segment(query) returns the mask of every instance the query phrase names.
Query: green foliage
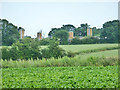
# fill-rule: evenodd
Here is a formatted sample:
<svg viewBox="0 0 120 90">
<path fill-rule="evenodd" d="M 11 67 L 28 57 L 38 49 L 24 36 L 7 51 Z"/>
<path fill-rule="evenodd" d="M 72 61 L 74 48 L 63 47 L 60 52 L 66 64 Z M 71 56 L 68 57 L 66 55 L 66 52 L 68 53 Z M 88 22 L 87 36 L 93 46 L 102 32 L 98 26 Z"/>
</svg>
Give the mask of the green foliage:
<svg viewBox="0 0 120 90">
<path fill-rule="evenodd" d="M 81 39 L 82 44 L 92 44 L 99 43 L 99 39 L 95 37 L 87 36 L 88 37 L 83 37 L 85 38 Z"/>
<path fill-rule="evenodd" d="M 64 30 L 68 32 L 69 31 L 74 31 L 76 29 L 75 26 L 74 26 L 70 24 L 66 24 L 68 25 L 64 25 L 60 28 L 52 28 L 50 32 L 48 34 L 49 37 L 53 37 L 56 32 L 57 31 Z"/>
<path fill-rule="evenodd" d="M 10 58 L 14 60 L 18 60 L 14 58 L 25 59 L 23 58 L 25 54 L 28 58 L 29 55 L 30 58 L 28 59 L 33 58 L 53 58 L 51 57 L 57 58 L 66 56 L 71 57 L 75 57 L 73 56 L 78 55 L 81 54 L 79 55 L 86 53 L 86 54 L 89 53 L 87 54 L 94 52 L 98 52 L 102 51 L 111 50 L 118 49 L 118 45 L 116 44 L 96 44 L 80 45 L 60 45 L 60 47 L 58 47 L 58 45 L 59 43 L 54 40 L 52 40 L 50 45 L 48 46 L 50 47 L 45 46 L 47 47 L 41 48 L 39 46 L 39 41 L 33 40 L 32 41 L 30 45 L 30 43 L 25 44 L 24 42 L 29 42 L 32 40 L 26 39 L 27 40 L 30 40 L 28 41 L 23 41 L 26 40 L 25 39 L 22 39 L 24 40 L 14 44 L 13 43 L 12 47 L 2 47 L 2 57 L 5 61 L 5 59 L 9 60 Z M 109 55 L 114 55 L 114 53 L 110 54 L 110 53 L 107 55 L 111 54 Z M 21 50 L 18 50 L 18 46 L 19 48 Z M 26 52 L 26 54 L 23 53 Z M 28 47 L 29 45 L 29 49 Z"/>
<path fill-rule="evenodd" d="M 2 49 L 3 53 L 3 58 L 1 59 L 5 60 L 5 59 L 9 60 L 11 58 L 13 60 L 17 60 L 22 59 L 23 61 L 23 59 L 27 60 L 31 58 L 35 59 L 40 58 L 38 59 L 47 58 L 45 59 L 49 58 L 53 58 L 51 57 L 58 58 L 65 56 L 66 54 L 65 50 L 64 50 L 58 46 L 60 44 L 54 40 L 51 40 L 49 43 L 51 44 L 47 47 L 49 48 L 45 48 L 41 50 L 40 46 L 38 45 L 40 45 L 39 42 L 40 44 L 39 40 L 35 39 L 27 38 L 25 38 L 15 43 L 10 47 L 12 48 L 7 48 L 7 47 Z M 7 57 L 6 55 L 7 52 Z"/>
<path fill-rule="evenodd" d="M 63 30 L 58 30 L 60 31 L 56 31 L 54 35 L 54 37 L 58 39 L 61 45 L 62 44 L 63 45 L 68 44 L 68 37 L 69 35 L 67 31 Z"/>
<path fill-rule="evenodd" d="M 92 55 L 88 57 L 87 55 L 86 58 L 84 54 L 83 56 L 79 57 L 72 57 L 74 58 L 70 57 L 71 58 L 64 56 L 66 57 L 55 59 L 56 58 L 52 58 L 45 60 L 47 59 L 41 59 L 43 60 L 39 59 L 35 59 L 33 60 L 32 58 L 28 60 L 20 60 L 19 58 L 19 61 L 13 61 L 15 60 L 6 61 L 8 60 L 1 61 L 2 63 L 2 68 L 22 68 L 26 67 L 24 68 L 37 67 L 66 67 L 70 66 L 68 67 L 73 66 L 113 66 L 118 65 L 118 59 L 117 57 L 113 57 L 97 56 L 92 56 Z"/>
<path fill-rule="evenodd" d="M 5 59 L 9 60 L 10 58 L 9 48 L 5 47 L 3 47 L 1 48 L 2 54 L 2 59 L 5 60 Z"/>
<path fill-rule="evenodd" d="M 112 20 L 114 21 L 109 21 L 104 23 L 103 26 L 102 31 L 100 36 L 102 40 L 101 39 L 101 43 L 103 40 L 103 42 L 107 42 L 111 43 L 118 42 L 118 25 L 119 21 L 117 20 Z"/>
<path fill-rule="evenodd" d="M 82 44 L 81 40 L 79 39 L 81 38 L 75 37 L 77 38 L 73 38 L 70 44 L 77 45 L 78 44 Z"/>
<path fill-rule="evenodd" d="M 44 39 L 43 37 L 43 39 L 39 41 L 40 45 L 49 45 L 51 39 L 48 38 Z"/>
<path fill-rule="evenodd" d="M 102 29 L 100 28 L 96 29 L 98 28 L 94 27 L 92 29 L 92 36 L 100 36 Z"/>
<path fill-rule="evenodd" d="M 7 20 L 3 19 L 1 20 L 0 21 L 3 23 L 1 27 L 2 29 L 2 45 L 6 45 L 9 46 L 13 44 L 14 43 L 19 40 L 20 37 L 17 26 L 13 25 L 13 24 L 8 22 Z"/>
<path fill-rule="evenodd" d="M 76 53 L 69 51 L 67 53 L 68 58 L 69 57 L 73 57 L 77 54 Z"/>
<path fill-rule="evenodd" d="M 87 36 L 87 27 L 90 26 L 86 23 L 87 24 L 81 24 L 80 27 L 76 28 L 74 32 L 74 35 L 77 36 Z"/>
<path fill-rule="evenodd" d="M 41 40 L 39 40 L 39 44 L 42 45 L 48 45 L 52 42 L 57 41 L 57 39 L 53 38 L 44 38 Z"/>
<path fill-rule="evenodd" d="M 20 54 L 18 49 L 18 47 L 15 46 L 13 46 L 9 49 L 9 51 L 8 51 L 9 53 L 7 54 L 11 60 L 12 59 L 12 60 L 17 60 L 17 59 L 20 59 L 18 57 L 20 57 Z M 7 60 L 10 60 L 6 58 Z M 3 52 L 4 53 L 4 52 Z M 10 55 L 10 56 L 9 55 Z"/>
<path fill-rule="evenodd" d="M 51 41 L 50 46 L 49 44 L 48 48 L 42 50 L 43 59 L 44 58 L 52 58 L 50 57 L 59 58 L 65 56 L 65 51 L 57 45 L 59 45 L 59 43 L 55 41 Z"/>
<path fill-rule="evenodd" d="M 75 26 L 74 26 L 70 24 L 66 24 L 68 25 L 63 25 L 61 28 L 61 29 L 69 31 L 74 31 L 76 29 Z"/>
<path fill-rule="evenodd" d="M 12 48 L 6 48 L 6 47 L 2 49 L 3 57 L 4 61 L 5 59 L 9 60 L 10 58 L 14 60 L 21 59 L 26 59 L 26 60 L 31 58 L 35 59 L 40 58 L 41 60 L 42 56 L 43 55 L 41 55 L 38 41 L 30 39 L 31 38 L 26 38 L 22 39 L 22 40 L 15 43 L 10 47 Z M 7 56 L 3 54 L 6 54 L 7 52 Z"/>
<path fill-rule="evenodd" d="M 90 36 L 86 36 L 88 37 L 85 37 L 82 39 L 77 38 L 77 37 L 72 40 L 71 43 L 72 44 L 94 44 L 99 43 L 99 39 L 95 37 Z"/>
<path fill-rule="evenodd" d="M 74 44 L 87 43 L 87 42 L 90 43 L 95 43 L 99 41 L 99 43 L 114 43 L 118 42 L 118 25 L 119 21 L 117 20 L 112 20 L 114 21 L 109 21 L 104 23 L 103 26 L 103 28 L 99 28 L 93 27 L 92 30 L 93 33 L 92 34 L 93 36 L 98 37 L 101 39 L 95 42 L 93 40 L 89 41 L 86 41 L 87 39 L 82 42 L 81 42 L 77 39 L 73 39 L 76 40 Z M 64 25 L 60 28 L 51 28 L 53 29 L 49 32 L 48 36 L 52 37 L 54 36 L 56 32 L 63 30 L 67 31 L 71 31 L 71 29 L 74 33 L 74 37 L 85 36 L 87 36 L 87 29 L 89 25 L 86 23 L 85 24 L 81 24 L 80 27 L 77 28 L 72 25 L 67 24 L 69 25 Z M 90 39 L 92 39 L 91 37 Z M 66 42 L 65 44 L 67 44 Z"/>
<path fill-rule="evenodd" d="M 118 88 L 118 67 L 116 66 L 96 67 L 90 66 L 86 66 L 88 67 L 48 67 L 42 68 L 12 68 L 2 69 L 2 87 L 5 88 Z"/>
</svg>

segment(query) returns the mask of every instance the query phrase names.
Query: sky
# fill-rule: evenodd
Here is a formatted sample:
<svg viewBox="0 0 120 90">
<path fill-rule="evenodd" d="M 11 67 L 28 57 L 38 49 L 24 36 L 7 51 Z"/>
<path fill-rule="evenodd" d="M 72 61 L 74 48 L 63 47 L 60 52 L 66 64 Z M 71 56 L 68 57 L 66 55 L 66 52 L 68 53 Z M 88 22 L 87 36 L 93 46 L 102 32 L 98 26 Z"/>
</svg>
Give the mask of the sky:
<svg viewBox="0 0 120 90">
<path fill-rule="evenodd" d="M 87 23 L 92 27 L 102 28 L 102 26 L 105 22 L 115 20 L 119 19 L 118 18 L 118 3 L 117 1 L 111 2 L 89 2 L 79 2 L 71 1 L 73 2 L 67 1 L 55 2 L 54 0 L 50 2 L 46 1 L 42 2 L 34 1 L 20 2 L 15 2 L 14 0 L 10 2 L 9 2 L 6 0 L 6 2 L 0 2 L 0 17 L 1 19 L 5 19 L 17 26 L 19 27 L 23 27 L 25 30 L 25 35 L 27 35 L 33 37 L 33 38 L 37 36 L 37 31 L 38 33 L 41 29 L 42 30 L 43 36 L 46 37 L 51 29 L 52 28 L 59 28 L 63 26 L 61 25 L 71 24 L 75 26 L 75 27 L 79 27 L 81 25 L 79 24 Z"/>
</svg>

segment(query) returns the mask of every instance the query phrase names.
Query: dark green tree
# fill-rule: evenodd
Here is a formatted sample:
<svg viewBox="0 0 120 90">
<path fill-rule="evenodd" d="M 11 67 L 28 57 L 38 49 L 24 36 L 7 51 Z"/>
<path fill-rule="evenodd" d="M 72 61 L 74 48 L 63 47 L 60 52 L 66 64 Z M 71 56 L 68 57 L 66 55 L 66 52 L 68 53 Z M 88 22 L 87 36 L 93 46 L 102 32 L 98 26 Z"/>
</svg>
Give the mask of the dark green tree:
<svg viewBox="0 0 120 90">
<path fill-rule="evenodd" d="M 103 26 L 102 31 L 100 36 L 102 40 L 106 40 L 104 41 L 110 43 L 118 42 L 118 25 L 119 21 L 117 20 L 112 20 L 114 21 L 109 21 L 104 23 Z"/>
<path fill-rule="evenodd" d="M 74 31 L 76 29 L 75 26 L 74 26 L 70 24 L 66 24 L 68 25 L 63 25 L 61 28 L 61 29 L 69 31 Z"/>
<path fill-rule="evenodd" d="M 98 28 L 94 27 L 92 29 L 92 36 L 96 36 L 100 37 L 101 31 L 103 29 L 99 28 L 97 29 Z"/>
<path fill-rule="evenodd" d="M 76 28 L 74 32 L 74 36 L 87 36 L 87 30 L 88 24 L 87 23 L 85 24 L 81 24 L 80 27 Z"/>
<path fill-rule="evenodd" d="M 52 38 L 56 31 L 60 30 L 60 28 L 52 28 L 50 32 L 48 34 L 49 37 Z"/>
<path fill-rule="evenodd" d="M 60 44 L 64 44 L 62 45 L 68 44 L 68 39 L 69 35 L 67 31 L 65 30 L 58 30 L 60 31 L 56 31 L 56 34 L 55 32 L 54 37 L 58 39 L 60 42 Z"/>
<path fill-rule="evenodd" d="M 45 58 L 49 58 L 53 57 L 56 58 L 60 58 L 66 55 L 65 49 L 64 51 L 63 49 L 59 47 L 59 42 L 54 40 L 52 40 L 49 45 L 48 48 L 43 49 L 42 52 L 42 57 Z"/>
<path fill-rule="evenodd" d="M 2 44 L 5 45 L 9 46 L 16 42 L 18 40 L 19 40 L 20 37 L 17 26 L 13 25 L 13 24 L 8 22 L 7 20 L 3 19 L 1 20 L 0 21 L 4 24 L 2 24 L 1 28 L 2 26 Z"/>
<path fill-rule="evenodd" d="M 51 30 L 48 34 L 49 37 L 53 37 L 57 30 L 58 31 L 62 30 L 69 31 L 74 31 L 76 29 L 75 26 L 74 26 L 70 24 L 66 24 L 68 25 L 64 25 L 60 28 L 52 28 Z"/>
<path fill-rule="evenodd" d="M 71 42 L 71 44 L 75 45 L 78 44 L 82 44 L 81 40 L 79 39 L 81 38 L 75 37 L 77 38 L 73 38 Z"/>
</svg>

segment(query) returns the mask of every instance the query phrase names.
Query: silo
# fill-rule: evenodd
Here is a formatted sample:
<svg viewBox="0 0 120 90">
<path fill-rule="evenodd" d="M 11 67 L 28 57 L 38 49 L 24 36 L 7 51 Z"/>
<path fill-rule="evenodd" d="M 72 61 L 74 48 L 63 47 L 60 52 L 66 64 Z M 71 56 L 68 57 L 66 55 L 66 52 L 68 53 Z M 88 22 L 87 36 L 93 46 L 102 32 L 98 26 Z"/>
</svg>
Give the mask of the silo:
<svg viewBox="0 0 120 90">
<path fill-rule="evenodd" d="M 37 34 L 38 41 L 39 40 L 43 39 L 42 38 L 42 30 L 40 30 Z"/>
<path fill-rule="evenodd" d="M 73 31 L 69 31 L 69 39 L 73 39 Z"/>
<path fill-rule="evenodd" d="M 92 36 L 92 28 L 88 27 L 87 30 L 87 36 Z"/>
<path fill-rule="evenodd" d="M 24 34 L 25 30 L 24 29 L 20 27 L 18 30 L 20 35 L 20 39 L 23 39 L 24 38 Z"/>
</svg>

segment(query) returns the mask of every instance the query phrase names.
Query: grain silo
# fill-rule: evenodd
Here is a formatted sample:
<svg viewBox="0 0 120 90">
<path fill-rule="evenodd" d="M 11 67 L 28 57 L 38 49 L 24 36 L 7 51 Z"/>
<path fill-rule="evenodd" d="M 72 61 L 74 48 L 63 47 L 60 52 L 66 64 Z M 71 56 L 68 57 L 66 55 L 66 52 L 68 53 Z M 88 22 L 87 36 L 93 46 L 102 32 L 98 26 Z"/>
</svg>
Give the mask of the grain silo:
<svg viewBox="0 0 120 90">
<path fill-rule="evenodd" d="M 38 40 L 41 40 L 42 38 L 42 31 L 41 29 L 38 33 L 37 31 L 37 36 Z"/>
<path fill-rule="evenodd" d="M 24 37 L 24 33 L 25 31 L 23 28 L 19 27 L 18 32 L 19 30 L 20 38 L 21 39 L 25 38 Z"/>
<path fill-rule="evenodd" d="M 73 31 L 69 31 L 69 39 L 73 39 Z"/>
<path fill-rule="evenodd" d="M 87 36 L 92 36 L 92 28 L 88 27 L 87 30 Z"/>
</svg>

